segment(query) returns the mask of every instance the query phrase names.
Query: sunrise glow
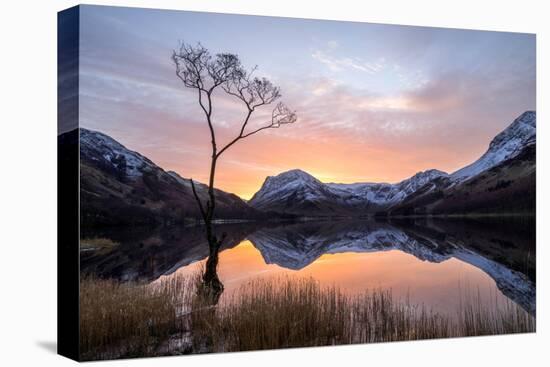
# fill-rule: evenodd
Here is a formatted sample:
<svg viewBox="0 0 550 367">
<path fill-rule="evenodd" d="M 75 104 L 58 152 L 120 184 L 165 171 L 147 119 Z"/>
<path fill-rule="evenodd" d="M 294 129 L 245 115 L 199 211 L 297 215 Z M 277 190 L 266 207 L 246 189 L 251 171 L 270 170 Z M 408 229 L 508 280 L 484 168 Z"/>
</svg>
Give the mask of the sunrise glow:
<svg viewBox="0 0 550 367">
<path fill-rule="evenodd" d="M 491 139 L 524 111 L 535 109 L 535 39 L 529 35 L 461 30 L 350 23 L 307 21 L 277 18 L 261 24 L 262 33 L 246 32 L 259 26 L 260 18 L 217 14 L 174 12 L 150 12 L 146 18 L 144 9 L 90 7 L 83 18 L 80 81 L 81 123 L 83 127 L 101 131 L 151 159 L 165 170 L 174 170 L 182 176 L 206 182 L 210 157 L 209 132 L 195 92 L 185 88 L 175 75 L 170 55 L 181 39 L 193 43 L 199 41 L 213 52 L 235 52 L 247 66 L 259 65 L 258 75 L 268 77 L 281 87 L 284 102 L 297 111 L 298 121 L 293 125 L 263 132 L 232 147 L 218 164 L 216 187 L 248 199 L 257 191 L 267 177 L 298 167 L 325 182 L 397 182 L 423 170 L 434 168 L 451 172 L 477 159 L 486 149 Z M 234 138 L 246 112 L 239 101 L 220 93 L 215 94 L 214 122 L 220 146 Z M 272 112 L 268 106 L 256 114 L 249 128 L 259 127 Z M 239 39 L 244 32 L 248 34 L 248 41 L 226 43 L 226 39 Z M 208 31 L 197 33 L 197 24 L 209 23 Z"/>
</svg>

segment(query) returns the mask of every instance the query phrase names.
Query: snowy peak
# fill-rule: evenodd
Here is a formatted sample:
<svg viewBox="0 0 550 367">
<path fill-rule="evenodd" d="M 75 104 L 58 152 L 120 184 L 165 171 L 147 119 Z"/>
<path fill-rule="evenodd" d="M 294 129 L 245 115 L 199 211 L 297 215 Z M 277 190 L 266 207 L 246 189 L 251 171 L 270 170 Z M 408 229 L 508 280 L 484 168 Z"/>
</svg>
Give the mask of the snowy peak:
<svg viewBox="0 0 550 367">
<path fill-rule="evenodd" d="M 431 180 L 435 178 L 444 176 L 448 176 L 449 175 L 445 172 L 435 169 L 430 169 L 428 170 L 419 172 L 415 174 L 415 175 L 408 179 L 401 182 L 410 181 L 422 181 Z"/>
<path fill-rule="evenodd" d="M 316 184 L 321 182 L 315 178 L 315 177 L 304 171 L 299 169 L 294 169 L 281 173 L 276 176 L 268 176 L 266 179 L 266 183 L 270 183 L 283 184 L 294 182 L 298 182 L 306 184 Z"/>
<path fill-rule="evenodd" d="M 433 181 L 441 177 L 448 177 L 448 173 L 434 169 L 422 171 L 409 178 L 395 184 L 381 183 L 363 183 L 345 184 L 331 183 L 327 185 L 334 190 L 343 192 L 349 195 L 348 199 L 356 203 L 361 202 L 367 204 L 371 204 L 379 206 L 385 206 L 397 203 L 424 186 Z"/>
<path fill-rule="evenodd" d="M 533 142 L 532 140 L 536 135 L 536 112 L 532 111 L 527 111 L 513 121 L 514 122 L 492 140 L 489 146 L 489 151 L 494 151 L 499 150 L 514 144 L 509 144 L 512 142 L 519 142 L 524 146 Z"/>
<path fill-rule="evenodd" d="M 105 134 L 80 127 L 80 148 L 81 158 L 90 160 L 99 165 L 112 168 L 124 172 L 127 177 L 132 178 L 140 177 L 144 171 L 154 169 L 160 169 L 150 160 L 138 153 L 130 150 L 112 138 Z"/>
<path fill-rule="evenodd" d="M 445 172 L 435 169 L 429 169 L 431 170 L 422 171 L 417 173 L 413 176 L 407 179 L 402 181 L 395 185 L 400 188 L 398 189 L 408 195 L 414 192 L 425 185 L 434 180 L 441 177 L 448 177 L 449 175 Z"/>
<path fill-rule="evenodd" d="M 265 180 L 261 188 L 252 198 L 250 202 L 254 207 L 261 208 L 266 206 L 273 201 L 290 200 L 290 195 L 298 196 L 305 200 L 314 200 L 316 195 L 323 191 L 323 183 L 308 173 L 298 169 L 287 171 L 275 176 L 268 176 Z"/>
<path fill-rule="evenodd" d="M 280 191 L 283 189 L 309 188 L 314 189 L 320 185 L 322 185 L 322 183 L 314 177 L 306 172 L 298 169 L 287 171 L 274 176 L 268 176 L 265 181 L 261 189 L 257 194 L 263 195 L 274 190 Z"/>
<path fill-rule="evenodd" d="M 381 208 L 398 202 L 435 179 L 448 176 L 448 174 L 434 169 L 420 172 L 410 178 L 396 184 L 380 183 L 355 183 L 351 184 L 331 183 L 323 183 L 311 175 L 301 170 L 296 169 L 276 175 L 267 177 L 261 188 L 249 202 L 252 206 L 258 209 L 291 212 L 297 214 L 316 215 L 325 210 L 331 214 L 344 213 L 351 215 L 363 214 L 367 211 L 375 211 Z"/>
<path fill-rule="evenodd" d="M 451 175 L 454 180 L 463 181 L 495 166 L 501 162 L 516 156 L 527 146 L 536 142 L 536 111 L 526 111 L 516 119 L 504 130 L 495 137 L 491 142 L 488 149 L 483 156 L 473 163 L 455 172 Z"/>
</svg>

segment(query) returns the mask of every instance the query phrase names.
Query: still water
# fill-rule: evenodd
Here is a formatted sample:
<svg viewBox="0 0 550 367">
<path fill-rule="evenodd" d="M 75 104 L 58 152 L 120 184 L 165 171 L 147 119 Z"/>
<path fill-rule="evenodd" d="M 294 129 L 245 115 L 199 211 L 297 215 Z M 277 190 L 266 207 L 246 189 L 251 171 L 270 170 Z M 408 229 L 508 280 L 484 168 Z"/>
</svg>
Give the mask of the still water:
<svg viewBox="0 0 550 367">
<path fill-rule="evenodd" d="M 536 311 L 534 222 L 530 220 L 514 220 L 501 218 L 489 220 L 427 220 L 382 222 L 368 221 L 323 221 L 261 225 L 248 223 L 218 226 L 217 231 L 227 233 L 227 241 L 220 255 L 219 275 L 226 288 L 224 298 L 256 278 L 284 276 L 317 279 L 322 285 L 335 286 L 350 294 L 359 293 L 374 289 L 391 290 L 395 298 L 409 301 L 413 304 L 422 304 L 438 312 L 454 315 L 465 297 L 472 297 L 487 305 L 500 307 L 512 300 L 534 316 Z M 107 236 L 120 243 L 114 250 L 104 254 L 81 253 L 81 268 L 83 272 L 119 279 L 123 281 L 136 280 L 151 282 L 167 277 L 193 274 L 202 267 L 208 252 L 202 227 L 198 226 L 152 232 L 148 229 L 95 233 L 96 236 Z"/>
</svg>

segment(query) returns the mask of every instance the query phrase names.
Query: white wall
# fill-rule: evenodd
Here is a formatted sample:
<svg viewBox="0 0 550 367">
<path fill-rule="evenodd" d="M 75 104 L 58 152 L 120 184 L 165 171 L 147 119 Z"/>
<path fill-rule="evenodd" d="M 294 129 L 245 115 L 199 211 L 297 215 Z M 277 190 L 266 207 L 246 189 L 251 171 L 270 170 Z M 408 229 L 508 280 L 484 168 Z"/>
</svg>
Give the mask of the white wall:
<svg viewBox="0 0 550 367">
<path fill-rule="evenodd" d="M 72 1 L 3 1 L 0 24 L 1 50 L 0 86 L 2 91 L 0 130 L 1 173 L 0 185 L 0 227 L 2 231 L 0 246 L 0 265 L 2 288 L 0 292 L 1 322 L 0 364 L 5 366 L 26 365 L 68 365 L 73 362 L 53 354 L 56 332 L 56 58 L 56 11 L 77 4 Z M 534 335 L 507 336 L 308 349 L 135 360 L 111 362 L 115 366 L 137 365 L 174 366 L 188 365 L 213 366 L 294 366 L 299 364 L 337 366 L 344 364 L 430 366 L 498 365 L 502 366 L 541 365 L 541 360 L 548 360 L 549 321 L 547 265 L 550 242 L 549 231 L 540 224 L 548 221 L 548 214 L 542 210 L 549 205 L 548 170 L 550 144 L 547 123 L 548 119 L 550 50 L 550 35 L 548 15 L 544 8 L 545 1 L 432 0 L 396 1 L 319 1 L 279 0 L 271 1 L 245 0 L 129 1 L 94 1 L 98 4 L 134 6 L 329 19 L 526 32 L 536 32 L 538 36 L 538 198 L 538 333 Z"/>
</svg>

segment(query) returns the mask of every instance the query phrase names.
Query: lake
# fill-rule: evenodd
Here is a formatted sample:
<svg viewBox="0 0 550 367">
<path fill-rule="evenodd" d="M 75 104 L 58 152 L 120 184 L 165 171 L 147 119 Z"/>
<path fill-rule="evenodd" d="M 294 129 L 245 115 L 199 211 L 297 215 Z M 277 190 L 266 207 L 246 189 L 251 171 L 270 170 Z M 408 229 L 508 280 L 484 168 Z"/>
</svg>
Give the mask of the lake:
<svg viewBox="0 0 550 367">
<path fill-rule="evenodd" d="M 344 220 L 280 223 L 246 223 L 217 225 L 217 233 L 227 233 L 227 239 L 220 254 L 219 275 L 225 286 L 223 297 L 227 297 L 252 280 L 262 277 L 310 277 L 327 286 L 337 286 L 346 293 L 355 294 L 374 289 L 390 290 L 395 298 L 426 306 L 440 313 L 455 315 L 465 298 L 469 297 L 491 307 L 503 307 L 511 300 L 532 315 L 536 314 L 535 243 L 534 218 L 500 218 L 472 219 Z M 82 237 L 106 237 L 120 244 L 109 251 L 89 251 L 81 253 L 81 272 L 124 281 L 156 282 L 165 277 L 189 275 L 199 271 L 209 252 L 201 225 L 153 230 L 145 228 L 93 231 Z"/>
</svg>

